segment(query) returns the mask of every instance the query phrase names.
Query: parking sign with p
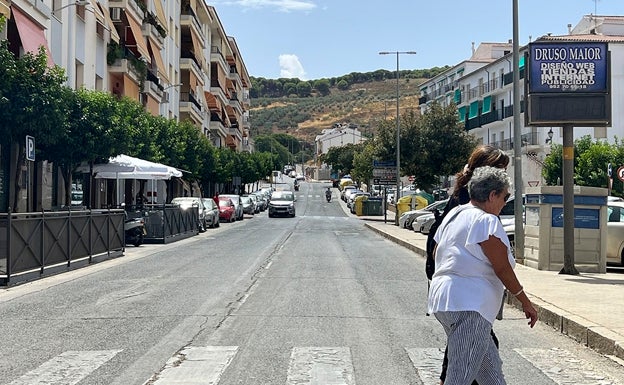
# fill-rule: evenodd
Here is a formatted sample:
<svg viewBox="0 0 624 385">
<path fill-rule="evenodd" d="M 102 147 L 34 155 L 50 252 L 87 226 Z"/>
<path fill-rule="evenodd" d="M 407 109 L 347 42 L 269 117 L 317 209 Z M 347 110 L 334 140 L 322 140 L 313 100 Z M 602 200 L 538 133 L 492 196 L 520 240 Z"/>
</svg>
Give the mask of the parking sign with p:
<svg viewBox="0 0 624 385">
<path fill-rule="evenodd" d="M 27 135 L 26 138 L 26 159 L 29 161 L 35 161 L 35 141 L 34 137 Z"/>
</svg>

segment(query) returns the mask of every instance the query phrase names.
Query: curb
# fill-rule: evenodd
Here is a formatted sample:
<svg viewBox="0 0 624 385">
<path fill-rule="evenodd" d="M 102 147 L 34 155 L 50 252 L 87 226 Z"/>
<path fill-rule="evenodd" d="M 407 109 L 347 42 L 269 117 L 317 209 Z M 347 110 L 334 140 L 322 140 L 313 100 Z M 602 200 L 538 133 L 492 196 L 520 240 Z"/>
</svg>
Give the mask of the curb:
<svg viewBox="0 0 624 385">
<path fill-rule="evenodd" d="M 538 313 L 538 318 L 540 322 L 550 326 L 555 330 L 564 335 L 593 350 L 610 358 L 615 358 L 620 360 L 624 360 L 624 341 L 618 340 L 622 337 L 609 330 L 586 319 L 570 313 L 567 311 L 542 300 L 531 293 L 527 293 Z M 417 246 L 365 223 L 365 226 L 380 235 L 412 251 L 416 254 L 424 258 L 426 255 L 426 251 Z M 506 296 L 505 302 L 519 310 L 522 311 L 522 305 L 517 299 L 511 296 Z"/>
</svg>

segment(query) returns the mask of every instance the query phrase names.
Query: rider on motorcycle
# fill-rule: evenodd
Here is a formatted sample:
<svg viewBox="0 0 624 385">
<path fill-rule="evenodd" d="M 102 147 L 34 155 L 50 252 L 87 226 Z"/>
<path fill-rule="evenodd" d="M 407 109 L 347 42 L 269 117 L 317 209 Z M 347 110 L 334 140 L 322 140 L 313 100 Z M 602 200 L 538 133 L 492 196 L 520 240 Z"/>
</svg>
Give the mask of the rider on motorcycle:
<svg viewBox="0 0 624 385">
<path fill-rule="evenodd" d="M 326 199 L 330 199 L 332 194 L 331 190 L 328 186 L 327 189 L 325 193 Z"/>
</svg>

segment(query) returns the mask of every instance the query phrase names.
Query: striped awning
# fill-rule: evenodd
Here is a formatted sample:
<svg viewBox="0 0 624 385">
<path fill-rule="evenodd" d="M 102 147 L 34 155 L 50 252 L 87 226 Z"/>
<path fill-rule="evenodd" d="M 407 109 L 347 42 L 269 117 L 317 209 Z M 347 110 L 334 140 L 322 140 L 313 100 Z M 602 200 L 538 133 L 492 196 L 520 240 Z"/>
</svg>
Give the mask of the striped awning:
<svg viewBox="0 0 624 385">
<path fill-rule="evenodd" d="M 141 26 L 138 21 L 135 20 L 130 14 L 131 13 L 126 13 L 128 22 L 134 39 L 136 44 L 136 48 L 139 54 L 144 57 L 147 62 L 151 62 L 151 60 L 148 47 L 144 37 L 142 33 Z"/>
<path fill-rule="evenodd" d="M 215 113 L 221 118 L 222 114 L 222 106 L 220 101 L 211 93 L 207 91 L 204 91 L 204 93 L 208 109 L 212 112 Z"/>
<path fill-rule="evenodd" d="M 151 35 L 148 39 L 152 55 L 153 55 L 156 66 L 159 73 L 163 80 L 167 83 L 170 81 L 167 75 L 167 70 L 162 58 L 161 51 L 156 48 L 157 47 L 156 42 L 153 41 Z"/>
<path fill-rule="evenodd" d="M 24 51 L 34 54 L 39 54 L 39 47 L 44 47 L 46 54 L 48 67 L 53 67 L 54 64 L 44 31 L 44 28 L 33 21 L 24 13 L 16 7 L 12 7 L 12 11 Z"/>
<path fill-rule="evenodd" d="M 162 25 L 162 26 L 168 33 L 168 25 L 163 6 L 161 2 L 161 0 L 154 0 L 154 3 L 156 12 L 156 16 L 158 20 Z"/>
<path fill-rule="evenodd" d="M 4 15 L 8 20 L 10 18 L 10 14 L 11 0 L 0 0 L 0 14 Z"/>
<path fill-rule="evenodd" d="M 106 21 L 107 30 L 110 32 L 110 37 L 114 42 L 119 43 L 120 41 L 120 37 L 113 23 L 109 13 L 103 6 L 96 1 L 95 3 L 104 17 Z"/>
</svg>

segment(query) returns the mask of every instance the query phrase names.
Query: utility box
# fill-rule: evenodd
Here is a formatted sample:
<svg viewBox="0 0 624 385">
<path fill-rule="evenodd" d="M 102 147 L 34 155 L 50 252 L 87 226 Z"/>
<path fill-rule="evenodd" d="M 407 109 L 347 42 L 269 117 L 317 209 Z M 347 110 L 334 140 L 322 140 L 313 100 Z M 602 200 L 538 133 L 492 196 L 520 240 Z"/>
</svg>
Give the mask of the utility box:
<svg viewBox="0 0 624 385">
<path fill-rule="evenodd" d="M 525 232 L 524 265 L 540 270 L 559 271 L 563 268 L 564 260 L 564 230 L 563 219 L 564 215 L 574 215 L 574 265 L 579 272 L 606 273 L 607 201 L 608 190 L 604 188 L 574 186 L 574 213 L 563 212 L 563 186 L 526 187 L 525 220 Z"/>
<path fill-rule="evenodd" d="M 378 198 L 369 198 L 363 202 L 363 215 L 370 216 L 379 216 L 383 215 L 383 201 Z"/>
</svg>

